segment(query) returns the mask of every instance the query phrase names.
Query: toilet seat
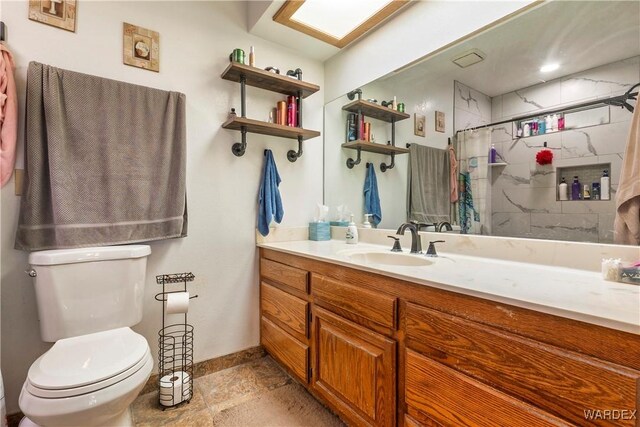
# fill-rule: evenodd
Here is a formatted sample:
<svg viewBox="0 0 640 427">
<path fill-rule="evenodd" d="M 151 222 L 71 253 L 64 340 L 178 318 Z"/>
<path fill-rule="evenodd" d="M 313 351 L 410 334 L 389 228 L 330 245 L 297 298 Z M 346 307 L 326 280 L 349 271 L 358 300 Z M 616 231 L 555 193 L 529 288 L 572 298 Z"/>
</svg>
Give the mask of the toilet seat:
<svg viewBox="0 0 640 427">
<path fill-rule="evenodd" d="M 46 398 L 59 398 L 70 397 L 92 392 L 112 385 L 134 374 L 143 367 L 150 356 L 149 346 L 145 338 L 126 327 L 61 340 L 57 341 L 51 349 L 40 357 L 31 365 L 25 385 L 27 390 L 35 396 Z"/>
</svg>

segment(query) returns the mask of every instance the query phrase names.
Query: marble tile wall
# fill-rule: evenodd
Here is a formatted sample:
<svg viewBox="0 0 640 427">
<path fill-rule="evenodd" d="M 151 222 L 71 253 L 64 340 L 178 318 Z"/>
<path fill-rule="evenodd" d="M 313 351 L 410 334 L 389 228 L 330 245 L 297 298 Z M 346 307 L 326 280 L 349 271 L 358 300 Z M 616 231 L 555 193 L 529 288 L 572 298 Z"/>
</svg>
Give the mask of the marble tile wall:
<svg viewBox="0 0 640 427">
<path fill-rule="evenodd" d="M 466 154 L 471 158 L 475 158 L 476 168 L 469 167 L 471 179 L 471 188 L 474 199 L 474 206 L 480 215 L 480 222 L 475 222 L 470 232 L 472 234 L 491 234 L 491 224 L 489 208 L 491 197 L 491 189 L 488 177 L 487 166 L 490 140 L 480 132 L 466 135 L 466 143 L 474 148 Z M 454 85 L 454 123 L 455 131 L 467 129 L 491 123 L 492 106 L 490 97 L 455 80 Z M 459 164 L 460 171 L 467 168 L 467 163 L 463 161 Z"/>
<path fill-rule="evenodd" d="M 492 102 L 490 97 L 455 80 L 454 85 L 454 123 L 455 131 L 462 130 L 490 123 L 492 118 Z"/>
<path fill-rule="evenodd" d="M 492 129 L 492 142 L 508 166 L 490 168 L 492 235 L 589 242 L 613 243 L 612 231 L 615 214 L 615 193 L 618 183 L 622 159 L 632 115 L 619 107 L 610 107 L 608 123 L 519 139 L 514 139 L 514 124 L 506 124 Z M 492 98 L 492 121 L 499 121 L 512 117 L 601 97 L 621 94 L 640 80 L 640 57 L 634 57 Z M 572 201 L 560 202 L 556 200 L 557 184 L 556 168 L 600 164 L 611 163 L 612 200 L 608 202 L 600 201 Z M 535 161 L 535 155 L 545 144 L 554 154 L 553 165 L 538 166 Z"/>
</svg>

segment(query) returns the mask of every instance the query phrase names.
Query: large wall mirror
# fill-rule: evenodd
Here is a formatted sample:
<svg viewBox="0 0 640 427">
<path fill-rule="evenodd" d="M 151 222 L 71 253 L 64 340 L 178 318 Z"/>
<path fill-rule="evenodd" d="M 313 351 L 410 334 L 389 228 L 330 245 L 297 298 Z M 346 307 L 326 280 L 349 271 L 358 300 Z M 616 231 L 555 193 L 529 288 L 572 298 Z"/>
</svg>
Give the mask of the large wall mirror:
<svg viewBox="0 0 640 427">
<path fill-rule="evenodd" d="M 615 196 L 634 106 L 633 96 L 640 88 L 640 2 L 574 2 L 557 1 L 540 4 L 515 17 L 424 60 L 358 88 L 362 92 L 346 94 L 325 105 L 325 204 L 352 212 L 361 224 L 364 216 L 364 188 L 370 168 L 374 168 L 381 208 L 379 228 L 394 229 L 411 219 L 426 224 L 440 223 L 442 231 L 447 232 L 445 221 L 453 224 L 451 232 L 500 236 L 608 243 L 614 243 Z M 391 117 L 383 113 L 395 97 L 397 107 L 405 112 Z M 457 202 L 452 202 L 452 176 L 458 185 Z M 458 174 L 452 175 L 450 155 L 456 155 Z M 365 125 L 358 124 L 357 108 L 362 107 Z M 370 145 L 358 144 L 358 137 Z"/>
</svg>

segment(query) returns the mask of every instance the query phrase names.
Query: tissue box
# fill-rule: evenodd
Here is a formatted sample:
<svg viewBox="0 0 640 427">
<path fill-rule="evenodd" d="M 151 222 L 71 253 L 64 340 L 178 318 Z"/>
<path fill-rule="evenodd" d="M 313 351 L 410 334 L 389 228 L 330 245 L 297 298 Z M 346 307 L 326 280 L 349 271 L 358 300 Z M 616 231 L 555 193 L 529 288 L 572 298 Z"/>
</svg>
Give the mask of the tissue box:
<svg viewBox="0 0 640 427">
<path fill-rule="evenodd" d="M 633 284 L 640 285 L 640 266 L 628 266 L 626 267 L 622 267 L 620 270 L 621 275 L 620 276 L 622 282 Z"/>
<path fill-rule="evenodd" d="M 316 241 L 325 241 L 330 240 L 331 236 L 330 235 L 330 226 L 329 222 L 313 222 L 309 224 L 309 240 Z"/>
<path fill-rule="evenodd" d="M 332 226 L 337 226 L 346 227 L 349 225 L 349 221 L 331 221 L 330 224 Z"/>
</svg>

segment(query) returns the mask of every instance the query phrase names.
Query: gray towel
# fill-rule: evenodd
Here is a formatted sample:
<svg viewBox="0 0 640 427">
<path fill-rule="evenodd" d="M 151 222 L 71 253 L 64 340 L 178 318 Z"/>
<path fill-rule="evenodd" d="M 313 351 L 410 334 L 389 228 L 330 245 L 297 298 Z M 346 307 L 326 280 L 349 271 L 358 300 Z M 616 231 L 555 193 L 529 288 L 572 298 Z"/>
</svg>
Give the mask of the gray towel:
<svg viewBox="0 0 640 427">
<path fill-rule="evenodd" d="M 25 190 L 21 202 L 15 249 L 31 250 L 123 244 L 187 236 L 187 220 L 185 172 L 186 168 L 186 138 L 185 97 L 182 93 L 164 91 L 78 73 L 33 62 L 29 64 L 27 80 Z"/>
<path fill-rule="evenodd" d="M 450 221 L 450 166 L 449 151 L 415 144 L 410 145 L 407 192 L 407 220 L 425 223 L 435 223 L 443 221 Z"/>
</svg>

